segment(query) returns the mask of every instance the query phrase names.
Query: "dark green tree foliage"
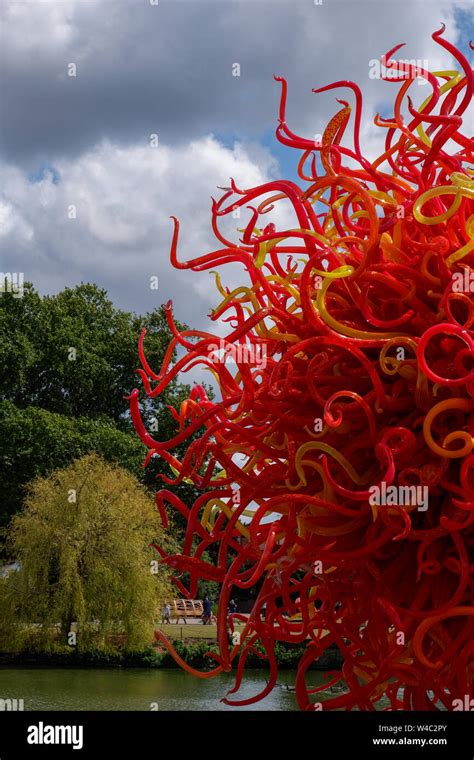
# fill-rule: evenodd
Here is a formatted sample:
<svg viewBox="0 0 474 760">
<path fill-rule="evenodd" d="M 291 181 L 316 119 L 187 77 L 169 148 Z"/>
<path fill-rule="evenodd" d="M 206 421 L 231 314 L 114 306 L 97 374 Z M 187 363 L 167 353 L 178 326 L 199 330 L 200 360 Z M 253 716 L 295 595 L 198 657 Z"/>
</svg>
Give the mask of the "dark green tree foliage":
<svg viewBox="0 0 474 760">
<path fill-rule="evenodd" d="M 125 396 L 135 384 L 134 373 L 138 365 L 137 344 L 142 325 L 148 328 L 146 343 L 147 355 L 152 366 L 159 366 L 171 338 L 162 309 L 157 309 L 143 317 L 116 309 L 108 298 L 106 291 L 92 284 L 82 284 L 72 289 L 68 288 L 56 295 L 41 298 L 31 285 L 27 284 L 22 299 L 11 293 L 2 294 L 0 301 L 0 398 L 9 400 L 22 409 L 32 405 L 70 417 L 109 418 L 120 428 L 125 429 L 129 426 Z M 171 389 L 169 398 L 163 397 L 162 403 L 170 403 L 176 388 L 176 383 Z"/>
<path fill-rule="evenodd" d="M 120 430 L 108 419 L 92 420 L 85 417 L 71 418 L 32 406 L 21 409 L 9 401 L 1 401 L 0 406 L 0 486 L 3 524 L 20 508 L 27 484 L 36 477 L 46 475 L 56 468 L 66 466 L 72 461 L 90 452 L 99 452 L 109 461 L 119 463 L 137 476 L 142 476 L 143 447 L 137 438 Z"/>
<path fill-rule="evenodd" d="M 171 337 L 162 307 L 142 317 L 114 308 L 105 291 L 92 284 L 82 284 L 74 288 L 68 288 L 56 295 L 41 297 L 30 284 L 25 284 L 23 298 L 7 292 L 0 296 L 0 528 L 5 528 L 10 518 L 20 507 L 28 482 L 39 475 L 43 476 L 90 452 L 96 452 L 109 461 L 117 463 L 139 477 L 144 484 L 156 488 L 158 473 L 171 474 L 167 464 L 155 458 L 145 470 L 141 467 L 146 451 L 136 436 L 130 421 L 126 397 L 133 388 L 140 385 L 135 371 L 139 364 L 137 345 L 142 326 L 148 330 L 145 342 L 147 357 L 152 367 L 159 368 Z M 152 406 L 148 400 L 143 409 L 144 418 L 160 440 L 176 435 L 177 428 L 167 406 L 178 408 L 189 392 L 189 386 L 175 382 Z M 193 499 L 194 489 L 183 483 L 175 491 L 188 504 Z"/>
</svg>

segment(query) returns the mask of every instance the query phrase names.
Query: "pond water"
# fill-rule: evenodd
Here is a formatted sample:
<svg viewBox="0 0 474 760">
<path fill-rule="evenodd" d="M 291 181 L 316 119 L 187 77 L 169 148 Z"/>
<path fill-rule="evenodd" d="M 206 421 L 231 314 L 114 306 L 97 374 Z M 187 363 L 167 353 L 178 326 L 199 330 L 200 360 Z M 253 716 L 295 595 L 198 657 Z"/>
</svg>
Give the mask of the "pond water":
<svg viewBox="0 0 474 760">
<path fill-rule="evenodd" d="M 298 709 L 294 693 L 285 687 L 294 685 L 296 672 L 291 670 L 279 672 L 277 687 L 263 700 L 247 708 L 226 706 L 220 700 L 234 684 L 233 674 L 223 674 L 211 679 L 201 680 L 178 669 L 141 669 L 11 668 L 0 668 L 0 699 L 24 699 L 24 710 L 123 710 L 134 711 L 151 710 L 151 703 L 156 703 L 158 710 L 203 710 L 207 711 L 244 709 L 289 711 Z M 248 670 L 238 696 L 244 699 L 261 691 L 265 685 L 267 672 L 263 670 Z M 311 682 L 321 683 L 324 675 L 315 671 L 311 676 Z"/>
</svg>

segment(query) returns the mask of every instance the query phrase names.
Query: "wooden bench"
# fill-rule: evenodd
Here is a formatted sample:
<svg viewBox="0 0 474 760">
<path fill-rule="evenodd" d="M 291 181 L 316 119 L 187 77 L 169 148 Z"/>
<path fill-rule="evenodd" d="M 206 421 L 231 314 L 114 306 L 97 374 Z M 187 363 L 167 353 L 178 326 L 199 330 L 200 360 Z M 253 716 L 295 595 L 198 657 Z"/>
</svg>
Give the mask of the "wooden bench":
<svg viewBox="0 0 474 760">
<path fill-rule="evenodd" d="M 202 618 L 203 612 L 203 603 L 201 600 L 175 599 L 168 602 L 170 609 L 170 620 L 175 618 L 175 624 L 178 624 L 180 619 L 183 619 L 185 624 L 187 624 L 187 619 L 191 619 Z M 163 608 L 166 603 L 165 601 L 161 607 L 160 614 L 162 617 L 163 613 Z M 211 620 L 215 622 L 215 616 L 211 614 Z"/>
</svg>

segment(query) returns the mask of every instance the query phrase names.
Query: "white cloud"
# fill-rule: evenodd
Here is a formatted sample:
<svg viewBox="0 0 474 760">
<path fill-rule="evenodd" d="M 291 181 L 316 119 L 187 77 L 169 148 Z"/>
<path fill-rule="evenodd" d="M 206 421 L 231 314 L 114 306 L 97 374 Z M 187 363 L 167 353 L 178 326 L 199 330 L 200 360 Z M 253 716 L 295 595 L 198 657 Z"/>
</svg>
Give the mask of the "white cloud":
<svg viewBox="0 0 474 760">
<path fill-rule="evenodd" d="M 66 3 L 55 0 L 37 0 L 33 2 L 26 0 L 15 0 L 2 3 L 0 9 L 0 17 L 5 33 L 3 37 L 4 54 L 11 64 L 22 68 L 31 65 L 33 59 L 44 61 L 58 55 L 64 55 L 72 46 L 79 32 L 75 22 L 75 15 L 80 3 L 75 0 Z"/>
<path fill-rule="evenodd" d="M 214 278 L 208 273 L 198 274 L 173 270 L 169 261 L 169 249 L 172 230 L 171 213 L 182 221 L 179 258 L 183 260 L 203 254 L 222 245 L 214 238 L 211 227 L 211 191 L 218 198 L 222 192 L 215 187 L 227 184 L 231 175 L 240 187 L 250 187 L 266 181 L 276 172 L 276 164 L 269 152 L 259 146 L 236 144 L 231 150 L 211 136 L 192 142 L 182 149 L 161 145 L 156 149 L 144 145 L 125 148 L 105 141 L 77 159 L 60 161 L 55 165 L 61 180 L 55 184 L 52 172 L 46 172 L 41 182 L 33 182 L 18 168 L 5 166 L 0 231 L 5 266 L 21 272 L 42 291 L 50 292 L 66 284 L 72 285 L 82 280 L 95 282 L 108 288 L 116 304 L 145 312 L 173 297 L 176 305 L 176 317 L 193 325 L 202 325 L 209 310 L 220 298 L 214 289 Z M 243 220 L 229 219 L 223 228 L 236 242 L 241 235 L 235 230 L 243 224 Z M 150 278 L 153 274 L 159 277 L 159 292 L 150 289 Z M 71 205 L 75 206 L 76 218 L 69 218 Z"/>
</svg>

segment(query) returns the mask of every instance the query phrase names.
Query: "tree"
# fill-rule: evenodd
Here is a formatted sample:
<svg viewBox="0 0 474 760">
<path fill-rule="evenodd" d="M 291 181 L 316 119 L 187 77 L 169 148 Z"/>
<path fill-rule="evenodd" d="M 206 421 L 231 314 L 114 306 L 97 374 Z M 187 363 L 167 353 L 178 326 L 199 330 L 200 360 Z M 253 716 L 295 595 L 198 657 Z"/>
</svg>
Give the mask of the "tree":
<svg viewBox="0 0 474 760">
<path fill-rule="evenodd" d="M 12 519 L 9 541 L 20 569 L 4 583 L 2 605 L 24 628 L 26 638 L 32 629 L 36 643 L 45 649 L 60 629 L 60 642 L 86 650 L 91 647 L 105 647 L 107 634 L 121 632 L 126 634 L 128 647 L 137 647 L 151 642 L 154 621 L 160 600 L 172 594 L 167 573 L 162 565 L 155 566 L 156 554 L 150 547 L 151 541 L 163 545 L 169 538 L 165 537 L 153 502 L 133 476 L 122 468 L 107 463 L 95 454 L 90 454 L 32 483 L 22 512 Z M 77 626 L 76 641 L 71 637 L 73 623 Z"/>
<path fill-rule="evenodd" d="M 144 317 L 114 308 L 105 291 L 92 284 L 82 284 L 74 288 L 67 288 L 56 295 L 41 297 L 29 283 L 25 283 L 23 297 L 17 298 L 14 293 L 4 292 L 0 299 L 0 487 L 2 495 L 0 510 L 0 556 L 6 556 L 2 536 L 10 518 L 20 508 L 27 484 L 33 478 L 69 464 L 73 459 L 94 451 L 109 461 L 118 462 L 140 478 L 144 484 L 155 487 L 159 472 L 171 473 L 164 460 L 156 459 L 144 470 L 140 467 L 147 449 L 139 443 L 130 421 L 126 396 L 138 384 L 135 371 L 138 365 L 138 339 L 143 326 L 147 327 L 146 352 L 152 366 L 159 368 L 171 337 L 163 309 L 159 308 Z M 189 386 L 174 381 L 167 392 L 154 403 L 147 402 L 143 407 L 143 416 L 163 440 L 177 433 L 177 424 L 168 410 L 168 404 L 178 409 L 189 393 Z M 190 504 L 195 496 L 194 487 L 182 483 L 175 492 Z"/>
<path fill-rule="evenodd" d="M 30 283 L 25 283 L 23 297 L 19 298 L 8 292 L 3 293 L 0 302 L 0 399 L 10 400 L 20 408 L 36 406 L 70 417 L 109 418 L 121 429 L 131 429 L 125 397 L 137 383 L 135 373 L 138 363 L 137 343 L 142 327 L 147 327 L 146 348 L 150 364 L 155 367 L 160 366 L 171 337 L 162 307 L 142 316 L 116 309 L 108 298 L 106 291 L 93 284 L 82 284 L 51 296 L 40 297 Z M 174 383 L 169 392 L 160 398 L 158 411 L 173 401 L 175 393 L 180 391 L 178 384 Z"/>
<path fill-rule="evenodd" d="M 29 483 L 36 477 L 46 475 L 59 467 L 65 467 L 75 459 L 95 451 L 108 461 L 118 463 L 138 477 L 142 476 L 143 447 L 138 439 L 116 428 L 112 421 L 105 419 L 99 420 L 82 417 L 74 419 L 36 407 L 19 408 L 9 401 L 2 401 L 0 405 L 0 463 L 0 491 L 2 495 L 2 511 L 0 515 L 0 525 L 5 526 L 12 515 L 19 511 Z"/>
</svg>

